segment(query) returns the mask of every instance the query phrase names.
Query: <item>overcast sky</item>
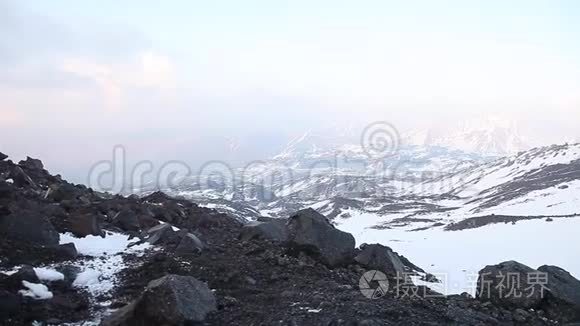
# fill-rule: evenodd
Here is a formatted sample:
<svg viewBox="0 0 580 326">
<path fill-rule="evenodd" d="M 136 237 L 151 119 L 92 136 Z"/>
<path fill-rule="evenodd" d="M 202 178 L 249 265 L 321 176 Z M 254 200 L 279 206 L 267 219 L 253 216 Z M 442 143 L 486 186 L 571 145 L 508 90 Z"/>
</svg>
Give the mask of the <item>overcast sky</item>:
<svg viewBox="0 0 580 326">
<path fill-rule="evenodd" d="M 579 1 L 300 1 L 156 1 L 0 0 L 0 150 L 20 160 L 25 154 L 42 158 L 50 169 L 78 182 L 93 163 L 110 157 L 114 144 L 122 144 L 132 160 L 150 159 L 156 161 L 177 159 L 199 163 L 206 160 L 260 158 L 276 151 L 288 139 L 307 130 L 356 122 L 361 124 L 387 119 L 401 130 L 432 127 L 445 128 L 464 119 L 496 114 L 517 122 L 525 134 L 543 144 L 580 138 L 580 5 Z"/>
</svg>

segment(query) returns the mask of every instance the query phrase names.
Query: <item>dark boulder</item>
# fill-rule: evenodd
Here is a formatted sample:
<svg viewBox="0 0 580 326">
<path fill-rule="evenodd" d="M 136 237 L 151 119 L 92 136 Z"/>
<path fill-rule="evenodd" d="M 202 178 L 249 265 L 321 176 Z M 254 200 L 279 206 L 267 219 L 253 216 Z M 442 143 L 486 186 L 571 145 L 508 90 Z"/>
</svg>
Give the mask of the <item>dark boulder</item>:
<svg viewBox="0 0 580 326">
<path fill-rule="evenodd" d="M 40 281 L 33 267 L 28 265 L 23 265 L 16 273 L 9 276 L 9 279 L 13 279 L 17 281 L 16 282 L 20 283 L 23 281 L 27 281 L 33 283 L 40 283 Z"/>
<path fill-rule="evenodd" d="M 174 242 L 177 237 L 177 233 L 173 229 L 170 224 L 163 223 L 165 224 L 160 224 L 151 228 L 147 231 L 148 237 L 147 241 L 152 244 L 165 244 L 169 243 Z"/>
<path fill-rule="evenodd" d="M 114 220 L 114 224 L 118 227 L 125 231 L 133 231 L 135 232 L 140 230 L 140 225 L 139 220 L 136 213 L 128 209 L 124 209 L 115 216 Z"/>
<path fill-rule="evenodd" d="M 56 249 L 57 253 L 58 256 L 63 258 L 66 259 L 73 259 L 77 258 L 78 254 L 78 252 L 74 244 L 75 243 L 66 243 L 68 244 L 63 244 L 59 245 Z"/>
<path fill-rule="evenodd" d="M 287 244 L 290 250 L 296 252 L 304 252 L 314 257 L 323 263 L 332 267 L 344 264 L 351 262 L 355 252 L 355 239 L 351 234 L 336 229 L 325 217 L 314 210 L 309 208 L 298 212 L 289 218 L 288 225 L 288 239 Z"/>
<path fill-rule="evenodd" d="M 73 185 L 69 183 L 63 183 L 61 184 L 52 186 L 48 197 L 52 199 L 56 202 L 60 202 L 64 200 L 73 200 L 77 198 L 83 194 L 78 188 Z"/>
<path fill-rule="evenodd" d="M 546 292 L 542 287 L 542 285 L 533 281 L 534 274 L 539 276 L 540 272 L 515 261 L 509 261 L 494 265 L 487 266 L 479 272 L 479 277 L 477 283 L 477 298 L 481 301 L 490 301 L 499 306 L 512 309 L 519 308 L 527 309 L 538 308 Z"/>
<path fill-rule="evenodd" d="M 207 315 L 217 309 L 217 303 L 214 295 L 205 283 L 201 282 L 194 278 L 189 276 L 167 275 L 149 283 L 141 296 L 133 303 L 120 309 L 104 320 L 101 325 L 111 326 L 122 325 L 189 325 L 203 322 Z"/>
<path fill-rule="evenodd" d="M 41 160 L 37 159 L 34 159 L 30 157 L 27 157 L 26 160 L 22 160 L 17 164 L 27 169 L 34 170 L 43 170 L 44 166 Z"/>
<path fill-rule="evenodd" d="M 377 244 L 373 244 L 369 245 L 365 244 L 361 246 L 361 250 L 354 260 L 364 267 L 371 270 L 377 270 L 391 276 L 404 277 L 406 274 L 405 266 L 398 256 L 391 248 Z"/>
<path fill-rule="evenodd" d="M 287 220 L 283 219 L 276 220 L 272 220 L 267 222 L 251 222 L 243 226 L 240 233 L 240 239 L 243 241 L 248 241 L 252 239 L 265 239 L 280 242 L 284 242 L 288 240 Z"/>
<path fill-rule="evenodd" d="M 548 316 L 553 319 L 563 322 L 580 322 L 580 281 L 564 270 L 555 266 L 544 265 L 538 268 L 538 271 L 546 273 L 547 279 L 547 292 L 542 309 L 547 312 Z"/>
<path fill-rule="evenodd" d="M 57 246 L 59 242 L 59 234 L 55 229 L 48 219 L 39 213 L 34 211 L 20 211 L 20 212 L 0 217 L 0 234 L 8 239 L 16 241 L 23 241 L 46 246 Z"/>
<path fill-rule="evenodd" d="M 89 213 L 84 214 L 72 214 L 69 218 L 69 228 L 72 233 L 77 237 L 83 238 L 89 235 L 99 236 L 104 237 L 105 233 L 101 227 L 101 221 L 98 215 Z"/>
<path fill-rule="evenodd" d="M 0 153 L 0 161 L 2 161 L 6 159 L 7 157 L 8 159 L 8 156 L 1 152 Z"/>
</svg>

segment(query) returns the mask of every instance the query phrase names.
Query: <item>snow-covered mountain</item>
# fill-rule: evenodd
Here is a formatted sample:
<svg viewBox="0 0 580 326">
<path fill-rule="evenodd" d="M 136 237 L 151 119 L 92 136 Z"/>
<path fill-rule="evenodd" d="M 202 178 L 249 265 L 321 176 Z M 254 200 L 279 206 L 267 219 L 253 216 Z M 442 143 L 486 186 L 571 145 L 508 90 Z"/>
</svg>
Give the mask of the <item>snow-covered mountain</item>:
<svg viewBox="0 0 580 326">
<path fill-rule="evenodd" d="M 311 206 L 333 219 L 349 218 L 355 211 L 379 215 L 377 227 L 406 227 L 411 228 L 438 227 L 481 216 L 500 215 L 527 217 L 574 215 L 580 213 L 580 145 L 556 145 L 532 149 L 515 155 L 492 160 L 465 152 L 438 147 L 403 146 L 397 155 L 380 160 L 367 157 L 361 147 L 353 144 L 336 147 L 316 145 L 311 135 L 306 135 L 293 142 L 280 154 L 271 159 L 238 171 L 228 179 L 212 180 L 210 176 L 196 176 L 184 179 L 176 186 L 163 190 L 171 195 L 183 197 L 205 206 L 238 216 L 241 220 L 253 220 L 261 216 L 283 217 L 298 209 Z M 146 194 L 159 189 L 153 187 L 141 191 Z"/>
<path fill-rule="evenodd" d="M 530 149 L 530 141 L 520 133 L 517 123 L 514 121 L 503 119 L 496 117 L 486 117 L 482 119 L 463 121 L 454 128 L 441 130 L 436 128 L 431 129 L 410 131 L 405 134 L 403 141 L 409 144 L 425 146 L 441 146 L 489 155 L 496 155 L 500 156 L 513 154 L 525 150 Z"/>
<path fill-rule="evenodd" d="M 364 198 L 367 201 L 379 201 L 386 197 L 398 197 L 411 185 L 447 175 L 481 163 L 490 161 L 491 157 L 438 146 L 402 145 L 391 155 L 382 158 L 378 158 L 368 154 L 363 145 L 359 144 L 351 137 L 336 138 L 314 133 L 306 133 L 293 140 L 278 154 L 267 160 L 255 162 L 235 171 L 228 175 L 222 171 L 207 169 L 206 174 L 184 178 L 178 184 L 171 187 L 158 189 L 154 186 L 144 188 L 139 192 L 146 194 L 160 190 L 172 195 L 186 198 L 206 206 L 237 215 L 242 219 L 254 219 L 260 216 L 282 217 L 293 211 L 322 201 Z"/>
</svg>

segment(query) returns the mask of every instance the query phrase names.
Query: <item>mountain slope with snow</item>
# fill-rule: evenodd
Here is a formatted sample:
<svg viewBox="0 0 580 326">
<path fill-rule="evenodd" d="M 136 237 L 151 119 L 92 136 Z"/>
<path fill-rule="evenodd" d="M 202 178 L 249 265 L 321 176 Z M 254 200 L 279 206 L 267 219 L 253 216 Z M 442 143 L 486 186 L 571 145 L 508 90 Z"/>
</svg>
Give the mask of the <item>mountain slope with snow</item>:
<svg viewBox="0 0 580 326">
<path fill-rule="evenodd" d="M 493 155 L 500 156 L 513 154 L 530 148 L 530 141 L 520 133 L 517 123 L 513 121 L 493 116 L 489 116 L 482 119 L 461 121 L 456 127 L 442 130 L 436 128 L 407 132 L 404 138 L 405 143 L 426 146 L 441 146 L 488 155 Z"/>
</svg>

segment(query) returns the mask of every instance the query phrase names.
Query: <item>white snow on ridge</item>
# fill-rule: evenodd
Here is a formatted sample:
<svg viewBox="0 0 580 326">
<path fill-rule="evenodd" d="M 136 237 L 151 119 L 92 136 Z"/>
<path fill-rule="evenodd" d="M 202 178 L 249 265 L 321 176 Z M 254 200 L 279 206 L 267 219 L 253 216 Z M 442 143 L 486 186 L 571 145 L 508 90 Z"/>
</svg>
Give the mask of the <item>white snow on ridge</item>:
<svg viewBox="0 0 580 326">
<path fill-rule="evenodd" d="M 491 208 L 485 210 L 486 215 L 496 214 L 520 216 L 527 216 L 531 215 L 538 216 L 558 216 L 571 215 L 580 213 L 580 180 L 576 180 L 565 184 L 567 188 L 553 187 L 531 192 L 525 196 L 513 199 Z"/>
<path fill-rule="evenodd" d="M 427 195 L 451 191 L 458 196 L 467 197 L 473 196 L 483 191 L 503 184 L 532 171 L 545 167 L 558 164 L 568 164 L 576 160 L 580 159 L 580 144 L 555 146 L 536 148 L 519 154 L 469 168 L 439 179 L 423 183 L 410 188 L 408 193 L 413 194 L 422 194 Z"/>
<path fill-rule="evenodd" d="M 443 280 L 444 285 L 435 285 L 434 290 L 448 294 L 455 294 L 465 292 L 474 293 L 478 272 L 487 265 L 493 265 L 504 261 L 515 260 L 534 268 L 545 264 L 558 266 L 568 271 L 576 278 L 580 278 L 580 240 L 577 235 L 577 231 L 580 227 L 580 217 L 568 218 L 557 218 L 551 223 L 542 219 L 516 222 L 516 225 L 508 224 L 493 224 L 478 228 L 459 231 L 445 231 L 441 228 L 434 228 L 422 231 L 409 231 L 401 229 L 378 230 L 368 228 L 385 219 L 373 214 L 351 212 L 352 218 L 341 220 L 335 220 L 339 229 L 354 234 L 358 245 L 365 243 L 382 243 L 408 258 L 412 262 Z"/>
</svg>

